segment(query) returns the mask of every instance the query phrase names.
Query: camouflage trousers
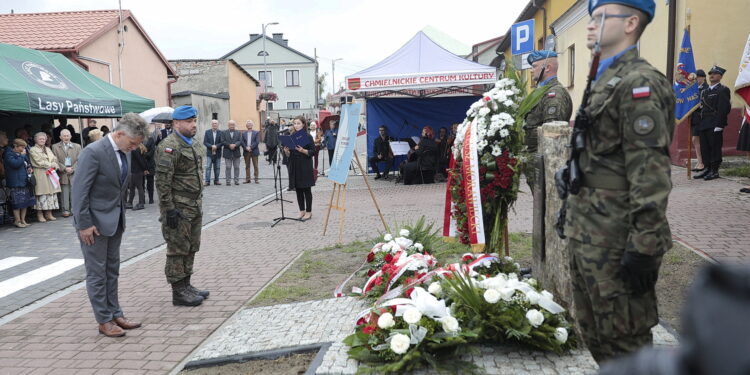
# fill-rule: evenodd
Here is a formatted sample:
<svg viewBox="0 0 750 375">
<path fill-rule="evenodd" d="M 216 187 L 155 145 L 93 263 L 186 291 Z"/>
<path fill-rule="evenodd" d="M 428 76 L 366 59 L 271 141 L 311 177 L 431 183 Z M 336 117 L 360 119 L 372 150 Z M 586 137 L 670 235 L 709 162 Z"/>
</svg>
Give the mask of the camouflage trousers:
<svg viewBox="0 0 750 375">
<path fill-rule="evenodd" d="M 592 246 L 570 238 L 568 245 L 573 291 L 574 316 L 583 338 L 593 357 L 599 363 L 635 351 L 644 346 L 652 344 L 651 328 L 658 323 L 657 301 L 654 290 L 638 296 L 631 293 L 622 278 L 620 261 L 625 250 Z"/>
<path fill-rule="evenodd" d="M 162 232 L 167 244 L 167 258 L 165 268 L 165 274 L 168 282 L 172 284 L 181 280 L 189 276 L 193 273 L 193 269 L 195 253 L 199 250 L 202 224 L 202 216 L 198 208 L 189 206 L 179 205 L 178 207 L 184 217 L 179 219 L 177 229 L 169 228 L 166 224 L 166 217 L 162 214 Z"/>
</svg>

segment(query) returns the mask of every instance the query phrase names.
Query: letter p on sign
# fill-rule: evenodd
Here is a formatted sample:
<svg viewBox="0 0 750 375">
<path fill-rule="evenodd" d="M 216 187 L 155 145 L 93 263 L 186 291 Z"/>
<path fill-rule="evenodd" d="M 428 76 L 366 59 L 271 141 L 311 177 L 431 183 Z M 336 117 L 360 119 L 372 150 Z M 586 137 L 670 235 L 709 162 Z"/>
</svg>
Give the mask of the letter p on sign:
<svg viewBox="0 0 750 375">
<path fill-rule="evenodd" d="M 529 20 L 514 24 L 511 28 L 511 51 L 512 55 L 528 53 L 534 50 L 534 19 Z"/>
</svg>

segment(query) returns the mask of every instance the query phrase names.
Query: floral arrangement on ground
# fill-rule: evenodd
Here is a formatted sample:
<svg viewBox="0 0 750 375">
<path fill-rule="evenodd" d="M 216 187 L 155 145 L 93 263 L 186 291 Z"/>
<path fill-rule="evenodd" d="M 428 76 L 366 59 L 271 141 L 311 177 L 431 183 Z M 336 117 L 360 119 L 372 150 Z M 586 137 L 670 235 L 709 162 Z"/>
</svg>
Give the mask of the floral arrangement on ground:
<svg viewBox="0 0 750 375">
<path fill-rule="evenodd" d="M 487 343 L 517 344 L 540 350 L 561 353 L 576 346 L 576 341 L 562 307 L 554 302 L 553 295 L 542 288 L 536 280 L 519 278 L 519 265 L 509 257 L 502 257 L 495 253 L 475 254 L 466 252 L 460 262 L 442 265 L 417 238 L 432 243 L 433 234 L 415 233 L 405 228 L 398 231 L 398 237 L 388 234 L 369 251 L 363 270 L 370 276 L 362 289 L 355 289 L 361 297 L 372 301 L 373 307 L 362 312 L 357 316 L 355 332 L 343 341 L 350 347 L 349 356 L 361 362 L 359 373 L 398 373 L 426 366 L 455 373 L 474 373 L 480 369 L 473 364 L 458 359 L 471 350 L 470 343 Z"/>
</svg>

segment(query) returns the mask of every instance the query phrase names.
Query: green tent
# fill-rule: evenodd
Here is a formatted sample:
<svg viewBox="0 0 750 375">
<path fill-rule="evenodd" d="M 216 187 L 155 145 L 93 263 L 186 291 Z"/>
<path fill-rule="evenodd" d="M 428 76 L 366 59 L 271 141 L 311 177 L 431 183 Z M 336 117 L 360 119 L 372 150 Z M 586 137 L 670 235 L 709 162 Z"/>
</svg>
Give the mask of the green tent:
<svg viewBox="0 0 750 375">
<path fill-rule="evenodd" d="M 128 112 L 141 112 L 154 107 L 154 101 L 131 93 L 104 81 L 89 73 L 61 54 L 46 52 L 0 43 L 0 111 L 67 116 L 75 116 L 92 118 L 119 117 Z"/>
</svg>

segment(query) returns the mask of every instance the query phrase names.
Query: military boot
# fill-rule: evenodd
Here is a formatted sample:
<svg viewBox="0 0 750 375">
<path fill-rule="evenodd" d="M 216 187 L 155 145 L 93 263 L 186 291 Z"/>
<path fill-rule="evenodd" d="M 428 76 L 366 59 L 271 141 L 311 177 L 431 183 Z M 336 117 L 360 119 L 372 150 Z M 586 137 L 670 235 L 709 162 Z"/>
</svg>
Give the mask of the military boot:
<svg viewBox="0 0 750 375">
<path fill-rule="evenodd" d="M 201 305 L 204 299 L 200 296 L 191 292 L 187 287 L 187 282 L 185 278 L 179 281 L 172 284 L 173 301 L 173 305 L 178 306 L 196 306 Z"/>
<path fill-rule="evenodd" d="M 211 293 L 207 290 L 200 290 L 191 285 L 191 276 L 187 276 L 185 280 L 186 280 L 187 289 L 194 294 L 196 294 L 202 297 L 203 297 L 204 300 L 207 299 L 210 294 Z"/>
</svg>

